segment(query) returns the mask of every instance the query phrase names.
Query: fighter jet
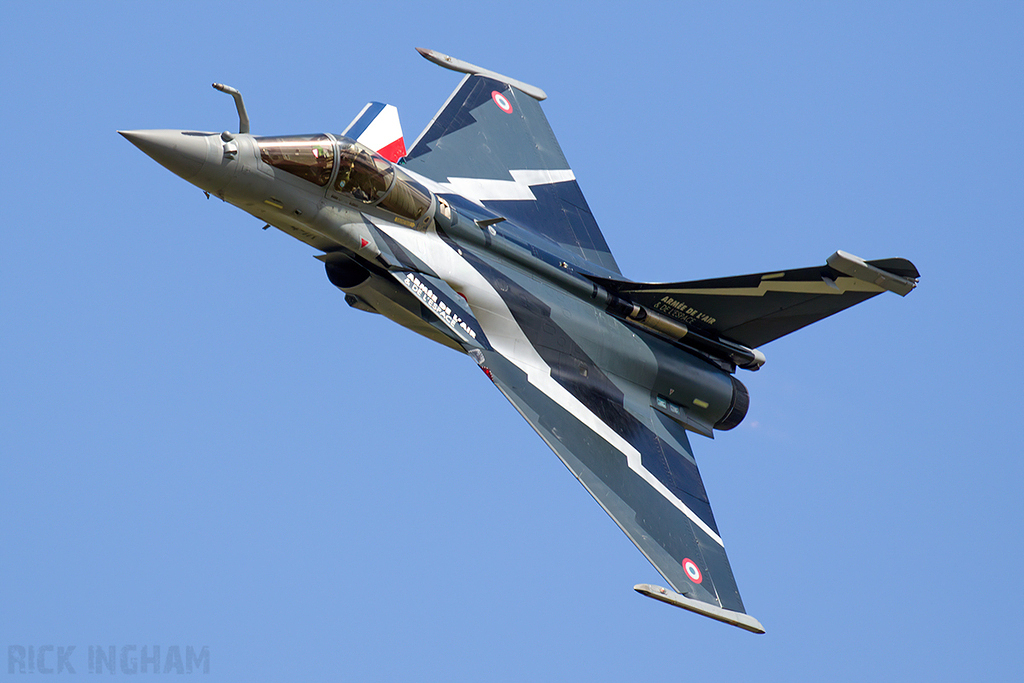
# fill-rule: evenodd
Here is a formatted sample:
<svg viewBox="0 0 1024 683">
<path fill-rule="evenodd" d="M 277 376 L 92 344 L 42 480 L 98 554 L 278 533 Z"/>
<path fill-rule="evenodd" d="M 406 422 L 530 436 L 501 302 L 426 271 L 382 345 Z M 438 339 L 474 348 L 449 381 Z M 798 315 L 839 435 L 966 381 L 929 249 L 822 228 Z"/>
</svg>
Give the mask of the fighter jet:
<svg viewBox="0 0 1024 683">
<path fill-rule="evenodd" d="M 916 285 L 920 274 L 912 263 L 900 258 L 867 261 L 838 250 L 823 265 L 698 281 L 667 283 L 633 282 L 622 275 L 540 106 L 546 94 L 536 87 L 434 51 L 418 49 L 429 61 L 465 75 L 452 94 L 407 151 L 395 107 L 370 102 L 342 134 L 252 136 L 242 96 L 230 86 L 213 85 L 234 97 L 239 119 L 239 133 L 141 129 L 120 134 L 178 176 L 316 249 L 330 281 L 353 308 L 380 315 L 471 358 L 663 576 L 670 588 L 638 583 L 636 592 L 756 633 L 765 632 L 760 621 L 746 614 L 690 443 L 690 433 L 706 437 L 736 427 L 746 416 L 750 397 L 736 370 L 756 371 L 766 363 L 763 345 L 887 290 L 905 297 Z"/>
</svg>

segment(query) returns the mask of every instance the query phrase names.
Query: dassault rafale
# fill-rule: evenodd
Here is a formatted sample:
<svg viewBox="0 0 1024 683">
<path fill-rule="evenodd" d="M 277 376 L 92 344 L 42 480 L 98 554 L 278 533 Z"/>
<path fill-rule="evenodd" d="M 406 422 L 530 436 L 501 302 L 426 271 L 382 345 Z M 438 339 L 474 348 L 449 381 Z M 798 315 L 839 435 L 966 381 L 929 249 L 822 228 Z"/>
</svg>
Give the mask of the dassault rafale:
<svg viewBox="0 0 1024 683">
<path fill-rule="evenodd" d="M 761 346 L 887 290 L 905 297 L 916 285 L 920 273 L 901 257 L 867 261 L 839 250 L 818 266 L 688 282 L 642 283 L 623 277 L 539 105 L 547 97 L 541 89 L 434 51 L 419 49 L 428 60 L 464 75 L 458 86 L 407 151 L 395 106 L 370 102 L 342 134 L 253 136 L 240 92 L 221 83 L 213 86 L 234 98 L 239 120 L 239 133 L 141 129 L 120 134 L 176 175 L 316 249 L 330 280 L 352 308 L 378 314 L 472 358 L 672 587 L 638 584 L 634 589 L 647 596 L 760 634 L 761 622 L 746 613 L 690 444 L 689 432 L 707 437 L 740 424 L 749 408 L 748 390 L 736 377 L 737 369 L 757 370 L 766 362 Z"/>
</svg>

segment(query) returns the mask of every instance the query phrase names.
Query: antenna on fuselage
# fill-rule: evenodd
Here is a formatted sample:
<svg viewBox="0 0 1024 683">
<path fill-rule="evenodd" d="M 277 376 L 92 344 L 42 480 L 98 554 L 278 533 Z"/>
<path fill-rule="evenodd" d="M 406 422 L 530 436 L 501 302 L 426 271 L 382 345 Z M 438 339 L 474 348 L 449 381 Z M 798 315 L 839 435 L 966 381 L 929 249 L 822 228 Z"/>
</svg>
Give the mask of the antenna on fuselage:
<svg viewBox="0 0 1024 683">
<path fill-rule="evenodd" d="M 212 86 L 216 89 L 227 94 L 231 95 L 234 99 L 239 118 L 239 134 L 248 134 L 250 131 L 250 125 L 241 93 L 233 87 L 218 83 L 213 83 Z"/>
</svg>

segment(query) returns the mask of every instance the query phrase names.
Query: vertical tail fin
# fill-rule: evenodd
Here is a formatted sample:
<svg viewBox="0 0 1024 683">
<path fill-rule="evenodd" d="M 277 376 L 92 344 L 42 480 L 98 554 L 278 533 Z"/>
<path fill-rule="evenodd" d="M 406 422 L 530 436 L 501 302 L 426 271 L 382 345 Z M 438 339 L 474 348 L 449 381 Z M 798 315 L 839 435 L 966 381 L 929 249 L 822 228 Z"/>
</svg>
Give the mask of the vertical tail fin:
<svg viewBox="0 0 1024 683">
<path fill-rule="evenodd" d="M 375 102 L 369 102 L 346 129 L 343 134 L 358 141 L 392 162 L 396 162 L 407 154 L 397 108 L 393 106 Z"/>
</svg>

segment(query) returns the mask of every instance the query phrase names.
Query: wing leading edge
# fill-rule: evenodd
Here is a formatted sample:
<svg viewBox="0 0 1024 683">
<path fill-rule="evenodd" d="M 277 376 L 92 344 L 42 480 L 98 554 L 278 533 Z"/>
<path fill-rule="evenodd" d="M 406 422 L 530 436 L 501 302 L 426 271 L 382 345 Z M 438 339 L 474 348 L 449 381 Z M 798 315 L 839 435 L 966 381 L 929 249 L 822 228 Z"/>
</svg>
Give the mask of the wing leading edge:
<svg viewBox="0 0 1024 683">
<path fill-rule="evenodd" d="M 524 371 L 495 351 L 473 350 L 471 354 L 498 388 L 675 590 L 640 584 L 635 587 L 637 591 L 654 598 L 761 634 L 765 631 L 757 620 L 746 614 L 724 547 L 714 530 L 695 521 L 695 513 L 687 514 L 676 501 L 660 492 L 630 466 L 628 455 L 593 430 L 551 395 L 532 383 Z M 703 488 L 695 466 L 687 468 L 677 466 L 672 474 L 696 477 L 695 484 Z M 652 452 L 640 453 L 645 465 Z M 668 444 L 661 443 L 659 451 L 671 450 Z"/>
</svg>

